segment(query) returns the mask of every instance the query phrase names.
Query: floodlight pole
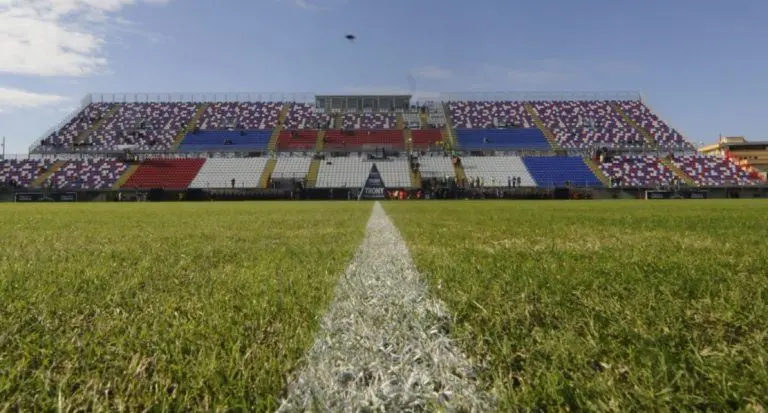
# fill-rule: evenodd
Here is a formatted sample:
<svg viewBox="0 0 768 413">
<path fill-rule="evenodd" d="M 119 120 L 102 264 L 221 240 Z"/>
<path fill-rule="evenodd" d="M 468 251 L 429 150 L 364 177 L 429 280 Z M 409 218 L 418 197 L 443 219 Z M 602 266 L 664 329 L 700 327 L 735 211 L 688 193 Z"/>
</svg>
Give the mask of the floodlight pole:
<svg viewBox="0 0 768 413">
<path fill-rule="evenodd" d="M 2 144 L 1 142 L 0 146 L 2 146 L 2 154 L 0 157 L 0 159 L 4 159 L 5 157 L 5 149 L 6 145 L 5 142 L 5 138 L 3 135 L 2 140 Z"/>
</svg>

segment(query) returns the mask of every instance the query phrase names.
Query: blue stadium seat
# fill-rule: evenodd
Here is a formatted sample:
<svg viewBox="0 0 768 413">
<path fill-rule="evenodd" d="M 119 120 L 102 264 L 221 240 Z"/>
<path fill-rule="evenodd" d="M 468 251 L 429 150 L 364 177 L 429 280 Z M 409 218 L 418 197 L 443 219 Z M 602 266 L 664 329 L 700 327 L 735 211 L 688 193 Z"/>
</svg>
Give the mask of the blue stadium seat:
<svg viewBox="0 0 768 413">
<path fill-rule="evenodd" d="M 241 131 L 223 131 L 203 130 L 196 133 L 188 133 L 181 143 L 179 150 L 246 150 L 261 151 L 266 150 L 272 133 L 272 130 L 251 130 L 245 131 L 245 135 L 241 135 Z M 225 140 L 230 140 L 232 144 L 225 144 Z"/>
<path fill-rule="evenodd" d="M 548 188 L 546 187 L 563 186 L 566 181 L 571 182 L 572 185 L 581 187 L 586 186 L 602 186 L 601 182 L 594 174 L 581 157 L 568 157 L 552 156 L 550 157 L 523 157 L 524 163 L 539 187 Z"/>
<path fill-rule="evenodd" d="M 542 132 L 542 131 L 536 128 L 513 128 L 509 129 L 456 129 L 457 142 L 459 149 L 472 151 L 487 150 L 550 150 L 551 146 Z"/>
</svg>

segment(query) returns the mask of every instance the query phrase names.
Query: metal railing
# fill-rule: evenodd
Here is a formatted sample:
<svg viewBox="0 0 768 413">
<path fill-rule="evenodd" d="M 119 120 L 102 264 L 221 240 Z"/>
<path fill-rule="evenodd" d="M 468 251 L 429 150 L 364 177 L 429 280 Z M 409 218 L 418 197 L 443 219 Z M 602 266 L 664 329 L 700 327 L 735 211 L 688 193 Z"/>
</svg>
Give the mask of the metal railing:
<svg viewBox="0 0 768 413">
<path fill-rule="evenodd" d="M 440 99 L 445 102 L 458 101 L 553 101 L 576 100 L 642 100 L 642 93 L 638 91 L 610 91 L 594 92 L 574 91 L 572 92 L 458 92 L 444 93 L 440 95 Z"/>
<path fill-rule="evenodd" d="M 95 103 L 101 102 L 108 103 L 149 103 L 180 102 L 203 103 L 228 102 L 270 102 L 315 103 L 315 95 L 311 93 L 297 92 L 293 93 L 277 92 L 247 92 L 243 93 L 235 92 L 173 92 L 169 93 L 91 93 L 91 101 Z"/>
<path fill-rule="evenodd" d="M 29 148 L 30 153 L 40 146 L 43 140 L 62 128 L 73 119 L 88 106 L 91 102 L 91 96 L 90 94 L 81 99 L 80 106 L 75 110 L 66 115 L 59 123 L 53 126 L 47 130 L 32 143 Z"/>
</svg>

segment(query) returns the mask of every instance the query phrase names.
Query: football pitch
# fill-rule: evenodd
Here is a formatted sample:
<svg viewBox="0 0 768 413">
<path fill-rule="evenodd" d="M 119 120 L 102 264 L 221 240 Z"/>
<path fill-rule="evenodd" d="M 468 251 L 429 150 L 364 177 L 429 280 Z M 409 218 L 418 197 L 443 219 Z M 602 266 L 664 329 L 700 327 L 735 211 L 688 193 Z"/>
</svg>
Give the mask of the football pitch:
<svg viewBox="0 0 768 413">
<path fill-rule="evenodd" d="M 383 210 L 402 236 L 430 295 L 443 303 L 451 318 L 445 332 L 473 367 L 467 377 L 479 391 L 491 396 L 494 410 L 548 409 L 635 411 L 760 409 L 768 406 L 768 218 L 768 202 L 760 200 L 703 201 L 382 202 Z M 265 202 L 257 203 L 189 203 L 0 205 L 0 410 L 277 410 L 296 376 L 313 361 L 307 357 L 344 274 L 364 244 L 375 249 L 375 239 L 368 241 L 373 202 Z M 397 335 L 397 318 L 388 329 Z"/>
</svg>

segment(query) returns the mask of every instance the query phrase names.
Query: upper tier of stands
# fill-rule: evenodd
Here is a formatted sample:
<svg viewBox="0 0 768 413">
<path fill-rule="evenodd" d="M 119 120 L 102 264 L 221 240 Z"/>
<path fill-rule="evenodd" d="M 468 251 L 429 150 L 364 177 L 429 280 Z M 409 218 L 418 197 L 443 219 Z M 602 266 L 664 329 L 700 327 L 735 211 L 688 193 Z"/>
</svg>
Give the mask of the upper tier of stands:
<svg viewBox="0 0 768 413">
<path fill-rule="evenodd" d="M 124 145 L 133 145 L 144 150 L 170 150 L 178 138 L 197 128 L 204 136 L 208 131 L 271 130 L 279 126 L 286 130 L 341 128 L 360 130 L 397 130 L 397 116 L 394 112 L 325 114 L 318 111 L 312 104 L 275 102 L 155 102 L 151 103 L 92 103 L 40 143 L 45 148 L 55 148 L 62 151 L 75 145 L 85 145 L 90 148 L 112 150 Z M 424 116 L 414 112 L 403 113 L 403 122 L 415 131 L 423 127 L 441 127 L 445 122 L 442 109 L 459 135 L 466 135 L 466 130 L 503 130 L 541 127 L 548 130 L 560 147 L 567 149 L 592 149 L 603 146 L 629 148 L 656 146 L 662 149 L 693 149 L 692 145 L 677 131 L 665 123 L 640 101 L 582 100 L 557 101 L 454 101 L 435 105 Z M 522 150 L 550 150 L 549 144 L 537 133 L 537 137 L 496 148 L 492 145 L 479 145 L 479 149 Z M 290 142 L 282 134 L 276 149 L 304 151 L 312 142 Z M 228 148 L 232 150 L 265 150 L 268 146 L 260 142 Z M 477 146 L 460 136 L 459 146 Z M 359 149 L 368 143 L 350 144 L 347 150 Z M 189 142 L 184 142 L 180 150 L 193 150 Z M 401 147 L 400 143 L 392 142 L 392 147 Z M 334 151 L 340 147 L 329 145 Z"/>
<path fill-rule="evenodd" d="M 540 129 L 534 128 L 515 128 L 511 129 L 456 129 L 457 144 L 457 148 L 461 150 L 473 151 L 490 150 L 504 150 L 508 151 L 521 150 L 535 150 L 546 151 L 551 150 L 551 146 Z"/>
<path fill-rule="evenodd" d="M 325 136 L 322 147 L 326 150 L 343 152 L 364 150 L 371 151 L 383 148 L 401 150 L 405 150 L 405 142 L 402 130 L 392 129 L 380 129 L 376 130 L 327 130 Z"/>
<path fill-rule="evenodd" d="M 244 129 L 248 130 L 265 129 L 271 129 L 275 127 L 284 104 L 280 102 L 225 102 L 208 104 L 196 125 L 202 130 L 215 129 Z"/>
<path fill-rule="evenodd" d="M 179 149 L 215 151 L 240 150 L 255 151 L 265 151 L 272 134 L 271 130 L 246 130 L 238 131 L 234 130 L 230 131 L 224 130 L 200 130 L 186 134 Z"/>
</svg>

